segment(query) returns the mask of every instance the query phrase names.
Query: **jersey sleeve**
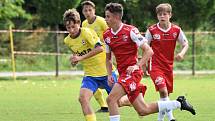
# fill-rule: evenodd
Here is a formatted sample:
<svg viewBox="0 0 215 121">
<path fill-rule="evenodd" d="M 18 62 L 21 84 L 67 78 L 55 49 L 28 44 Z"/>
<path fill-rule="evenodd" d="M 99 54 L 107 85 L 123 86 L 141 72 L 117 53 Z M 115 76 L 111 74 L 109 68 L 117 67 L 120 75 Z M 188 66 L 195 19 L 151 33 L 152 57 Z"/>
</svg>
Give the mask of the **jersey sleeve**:
<svg viewBox="0 0 215 121">
<path fill-rule="evenodd" d="M 149 30 L 147 28 L 146 34 L 145 32 L 145 37 L 148 41 L 148 44 L 150 44 L 152 40 L 152 36 Z"/>
<path fill-rule="evenodd" d="M 130 36 L 133 42 L 135 42 L 139 47 L 146 42 L 147 42 L 146 38 L 142 36 L 137 28 L 135 28 L 130 31 Z"/>
<path fill-rule="evenodd" d="M 177 41 L 182 45 L 186 44 L 187 42 L 188 44 L 188 41 L 183 31 L 180 29 L 179 35 Z"/>
<path fill-rule="evenodd" d="M 111 51 L 111 50 L 108 44 L 105 43 L 106 53 L 110 53 Z"/>
</svg>

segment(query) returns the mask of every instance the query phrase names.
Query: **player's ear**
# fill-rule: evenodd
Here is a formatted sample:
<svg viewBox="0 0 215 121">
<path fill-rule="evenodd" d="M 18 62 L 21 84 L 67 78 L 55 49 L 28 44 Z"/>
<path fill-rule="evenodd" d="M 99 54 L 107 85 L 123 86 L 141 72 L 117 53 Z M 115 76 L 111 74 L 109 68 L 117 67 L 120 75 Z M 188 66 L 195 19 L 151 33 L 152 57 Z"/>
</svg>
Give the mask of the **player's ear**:
<svg viewBox="0 0 215 121">
<path fill-rule="evenodd" d="M 169 15 L 170 13 L 170 19 L 172 17 L 172 13 L 170 11 Z"/>
</svg>

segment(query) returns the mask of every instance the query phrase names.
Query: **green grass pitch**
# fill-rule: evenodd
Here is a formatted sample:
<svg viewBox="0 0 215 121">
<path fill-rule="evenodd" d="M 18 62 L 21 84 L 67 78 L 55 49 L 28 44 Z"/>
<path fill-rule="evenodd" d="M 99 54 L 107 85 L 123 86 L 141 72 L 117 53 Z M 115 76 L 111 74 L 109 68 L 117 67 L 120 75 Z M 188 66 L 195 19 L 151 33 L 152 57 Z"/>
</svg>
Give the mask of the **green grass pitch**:
<svg viewBox="0 0 215 121">
<path fill-rule="evenodd" d="M 13 81 L 9 78 L 0 77 L 0 121 L 84 121 L 84 117 L 82 113 L 80 105 L 78 101 L 79 89 L 82 77 L 75 76 L 77 77 L 61 76 L 59 78 L 49 77 L 19 77 L 17 81 Z M 215 121 L 215 75 L 204 75 L 194 76 L 184 75 L 180 75 L 175 77 L 175 82 L 174 93 L 169 97 L 172 99 L 176 99 L 178 95 L 185 95 L 189 101 L 193 104 L 196 109 L 197 114 L 198 115 L 194 116 L 187 112 L 178 110 L 174 110 L 174 115 L 178 121 Z M 122 107 L 120 109 L 121 121 L 156 121 L 157 114 L 153 114 L 140 119 L 137 114 L 132 107 Z M 142 82 L 146 84 L 148 88 L 144 99 L 148 102 L 153 101 L 158 99 L 158 93 L 156 93 L 153 84 L 149 78 L 143 78 Z M 96 113 L 97 121 L 108 121 L 108 113 Z M 91 103 L 95 111 L 100 108 L 99 107 L 94 98 L 92 98 Z"/>
</svg>

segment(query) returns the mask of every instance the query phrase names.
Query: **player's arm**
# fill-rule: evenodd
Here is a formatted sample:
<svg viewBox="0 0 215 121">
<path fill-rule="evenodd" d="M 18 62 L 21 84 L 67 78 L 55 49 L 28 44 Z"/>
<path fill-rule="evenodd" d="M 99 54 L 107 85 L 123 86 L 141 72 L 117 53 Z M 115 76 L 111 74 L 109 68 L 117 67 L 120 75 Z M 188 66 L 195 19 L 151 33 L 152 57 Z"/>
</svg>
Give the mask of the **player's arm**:
<svg viewBox="0 0 215 121">
<path fill-rule="evenodd" d="M 74 67 L 78 62 L 79 61 L 74 62 L 72 61 L 72 57 L 76 55 L 74 51 L 73 52 L 72 48 L 69 47 L 69 44 L 67 38 L 64 39 L 64 44 L 68 46 L 66 47 L 70 48 L 68 49 L 71 50 L 71 54 L 72 53 L 69 59 L 72 66 Z"/>
<path fill-rule="evenodd" d="M 178 42 L 181 44 L 181 48 L 182 47 L 180 52 L 175 56 L 175 59 L 178 61 L 180 61 L 184 59 L 184 55 L 185 55 L 189 47 L 188 41 L 183 31 L 180 29 L 180 32 L 178 38 Z"/>
<path fill-rule="evenodd" d="M 96 42 L 95 48 L 93 48 L 90 52 L 86 54 L 81 56 L 73 55 L 72 58 L 72 62 L 77 62 L 87 59 L 96 55 L 104 51 L 104 50 L 100 42 L 98 42 L 97 44 Z"/>
<path fill-rule="evenodd" d="M 71 64 L 73 67 L 77 65 L 78 61 L 72 61 L 73 56 L 76 56 L 75 52 L 71 49 L 72 54 L 71 54 L 70 58 Z"/>
<path fill-rule="evenodd" d="M 113 65 L 112 61 L 112 57 L 110 48 L 106 43 L 106 67 L 108 74 L 108 84 L 109 86 L 113 86 L 114 80 L 112 76 L 112 65 Z"/>
<path fill-rule="evenodd" d="M 73 56 L 72 60 L 75 62 L 77 61 L 81 61 L 87 59 L 96 55 L 104 51 L 104 49 L 101 42 L 99 38 L 95 32 L 94 30 L 89 29 L 85 31 L 89 31 L 85 33 L 86 35 L 85 34 L 85 39 L 88 43 L 90 45 L 95 47 L 91 50 L 91 51 L 84 55 L 80 56 Z"/>
<path fill-rule="evenodd" d="M 147 43 L 148 42 L 146 38 L 141 35 L 138 29 L 135 28 L 135 29 L 130 32 L 131 39 L 141 48 L 143 52 L 142 53 L 142 58 L 138 61 L 136 65 L 128 67 L 127 72 L 129 74 L 133 72 L 135 70 L 139 69 L 139 67 L 141 67 L 145 65 L 146 65 L 146 64 L 153 54 L 153 50 L 151 48 Z"/>
</svg>

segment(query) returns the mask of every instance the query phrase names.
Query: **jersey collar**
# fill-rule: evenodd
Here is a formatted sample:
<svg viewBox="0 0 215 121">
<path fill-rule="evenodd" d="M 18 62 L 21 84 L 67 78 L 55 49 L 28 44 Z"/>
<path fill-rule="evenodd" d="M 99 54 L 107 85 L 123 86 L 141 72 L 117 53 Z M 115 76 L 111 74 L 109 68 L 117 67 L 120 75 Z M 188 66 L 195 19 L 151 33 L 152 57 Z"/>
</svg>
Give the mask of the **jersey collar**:
<svg viewBox="0 0 215 121">
<path fill-rule="evenodd" d="M 124 24 L 122 22 L 119 28 L 115 33 L 112 29 L 111 27 L 111 33 L 115 35 L 121 30 Z"/>
<path fill-rule="evenodd" d="M 162 31 L 164 32 L 168 32 L 171 28 L 171 22 L 169 28 L 165 30 L 166 29 L 162 29 L 159 25 L 159 23 L 157 23 L 157 27 Z"/>
</svg>

